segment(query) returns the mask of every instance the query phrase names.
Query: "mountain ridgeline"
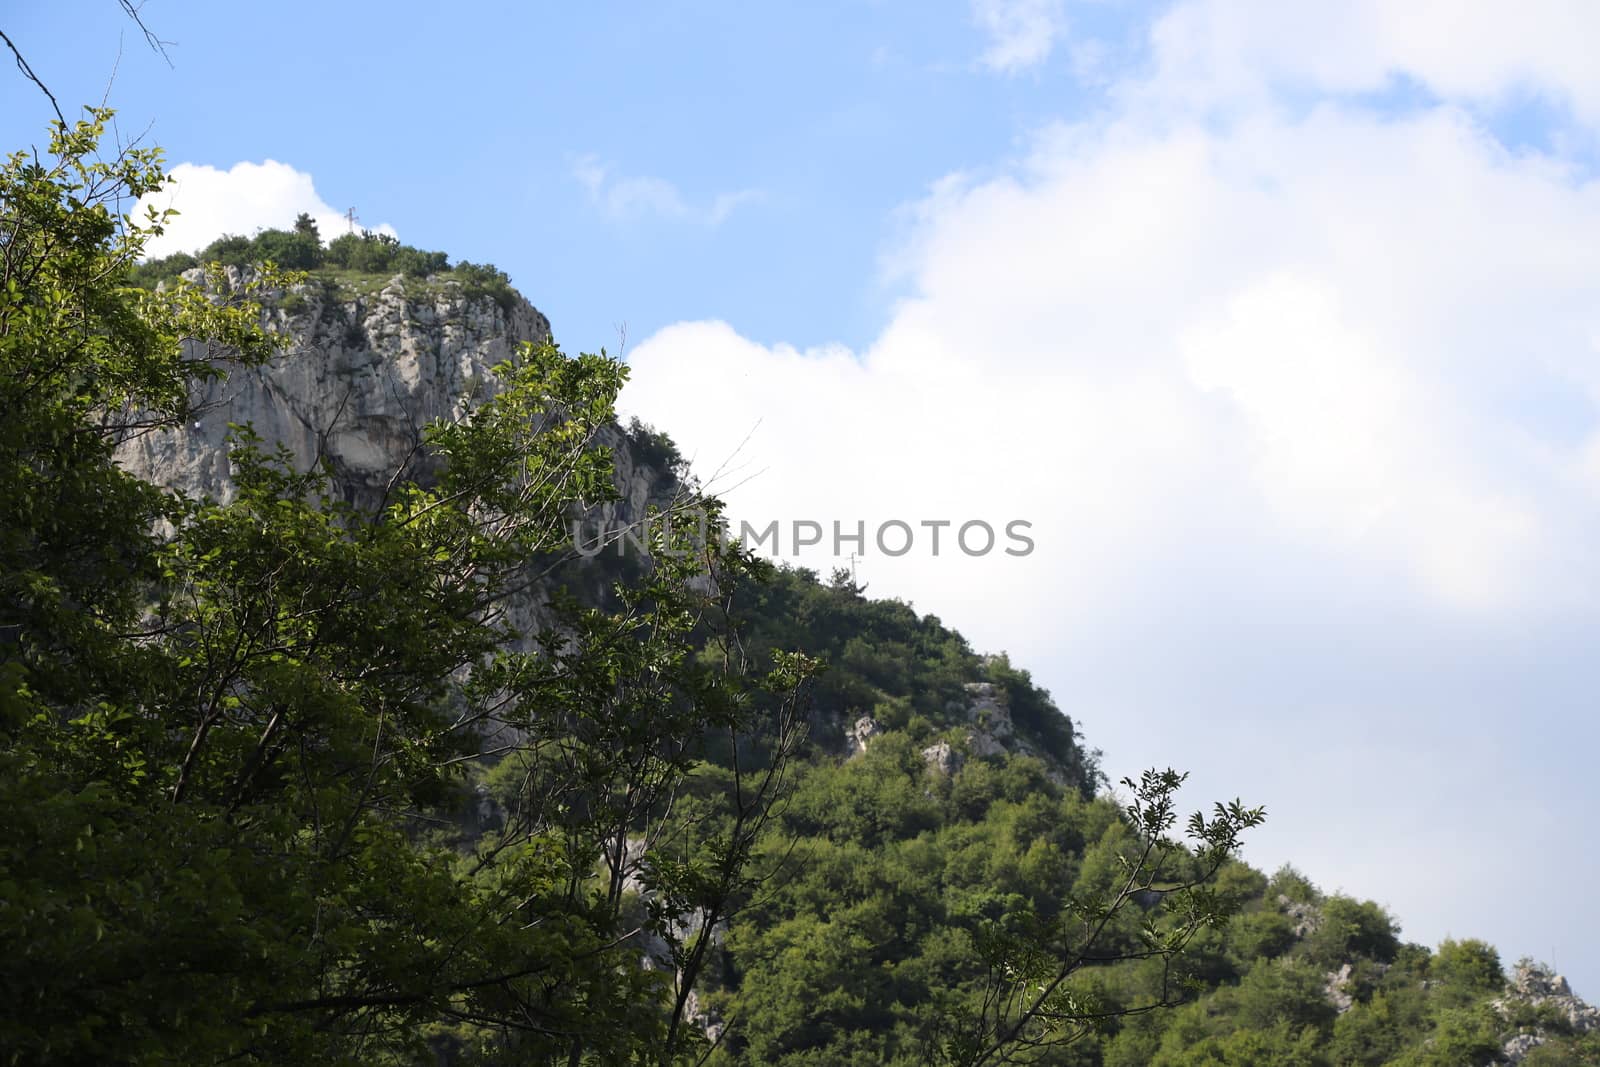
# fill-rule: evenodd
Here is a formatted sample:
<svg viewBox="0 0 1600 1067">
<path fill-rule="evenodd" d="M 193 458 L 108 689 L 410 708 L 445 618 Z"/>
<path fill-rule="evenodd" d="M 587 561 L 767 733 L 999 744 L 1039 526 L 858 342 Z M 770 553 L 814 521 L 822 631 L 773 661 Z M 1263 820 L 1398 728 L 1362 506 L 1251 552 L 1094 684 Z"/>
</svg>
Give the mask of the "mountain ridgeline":
<svg viewBox="0 0 1600 1067">
<path fill-rule="evenodd" d="M 715 924 L 686 1016 L 708 1040 L 709 1064 L 923 1064 L 952 1048 L 950 1020 L 981 1004 L 992 983 L 991 931 L 1067 921 L 1072 902 L 1114 888 L 1137 833 L 1124 796 L 1108 787 L 1067 713 L 1004 655 L 980 655 L 955 630 L 901 602 L 868 599 L 844 571 L 825 580 L 804 569 L 774 568 L 735 605 L 741 652 L 758 662 L 793 649 L 825 662 L 804 703 L 805 738 L 786 767 L 785 795 L 762 828 L 753 853 L 776 858 Z M 1431 949 L 1402 941 L 1396 920 L 1373 903 L 1323 894 L 1292 868 L 1268 876 L 1229 859 L 1211 882 L 1233 917 L 1198 929 L 1174 957 L 1142 952 L 1143 899 L 1110 917 L 1089 960 L 1069 977 L 1086 1023 L 1067 1041 L 1022 1047 L 1019 1062 L 1092 1065 L 1435 1065 L 1600 1063 L 1600 1016 L 1546 968 L 1526 960 L 1508 968 L 1489 944 L 1465 939 Z M 118 461 L 141 478 L 192 495 L 226 500 L 235 492 L 228 443 L 231 425 L 247 424 L 295 470 L 324 469 L 336 498 L 369 508 L 394 491 L 397 476 L 428 478 L 424 426 L 461 417 L 495 384 L 495 366 L 523 343 L 549 343 L 550 324 L 491 268 L 448 268 L 447 259 L 371 235 L 338 237 L 325 251 L 304 219 L 299 228 L 214 245 L 207 258 L 225 261 L 213 284 L 243 292 L 256 280 L 250 256 L 312 271 L 299 283 L 253 290 L 265 326 L 288 342 L 275 360 L 205 384 L 192 421 L 124 443 Z M 694 497 L 695 486 L 667 436 L 639 423 L 604 426 L 595 439 L 609 450 L 615 497 L 595 507 L 615 526 Z M 551 623 L 557 601 L 603 606 L 650 561 L 606 550 L 587 558 L 555 555 L 504 606 L 520 634 Z M 487 734 L 447 826 L 433 840 L 466 856 L 502 832 L 523 800 L 529 765 L 496 755 Z M 720 826 L 734 817 L 727 798 L 739 745 L 708 750 L 676 800 L 695 826 Z M 494 1046 L 475 1041 L 470 1017 L 438 1025 L 429 1045 L 441 1059 L 475 1063 Z M 623 871 L 626 907 L 644 930 L 655 890 L 642 865 Z M 685 961 L 661 940 L 639 934 L 636 950 L 648 969 L 680 969 Z M 141 282 L 164 285 L 199 261 L 181 256 L 141 267 Z"/>
</svg>

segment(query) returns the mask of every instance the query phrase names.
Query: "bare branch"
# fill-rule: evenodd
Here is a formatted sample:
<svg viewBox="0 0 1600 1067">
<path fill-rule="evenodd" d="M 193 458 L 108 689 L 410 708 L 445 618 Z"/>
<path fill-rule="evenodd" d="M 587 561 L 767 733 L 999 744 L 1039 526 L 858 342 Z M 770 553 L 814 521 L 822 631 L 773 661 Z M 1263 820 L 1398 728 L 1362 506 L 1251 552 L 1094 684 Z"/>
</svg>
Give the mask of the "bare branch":
<svg viewBox="0 0 1600 1067">
<path fill-rule="evenodd" d="M 56 115 L 62 126 L 66 127 L 67 123 L 57 101 L 55 96 L 34 72 L 26 61 L 17 47 L 4 32 L 0 30 L 0 38 L 11 51 L 14 56 L 18 69 L 42 91 L 49 100 Z"/>
<path fill-rule="evenodd" d="M 167 45 L 177 44 L 175 42 L 162 40 L 153 33 L 143 21 L 140 13 L 143 3 L 136 4 L 129 0 L 119 0 L 120 5 L 129 18 L 133 20 L 143 34 L 147 43 L 151 49 L 159 54 L 171 68 L 172 60 L 166 50 Z"/>
</svg>

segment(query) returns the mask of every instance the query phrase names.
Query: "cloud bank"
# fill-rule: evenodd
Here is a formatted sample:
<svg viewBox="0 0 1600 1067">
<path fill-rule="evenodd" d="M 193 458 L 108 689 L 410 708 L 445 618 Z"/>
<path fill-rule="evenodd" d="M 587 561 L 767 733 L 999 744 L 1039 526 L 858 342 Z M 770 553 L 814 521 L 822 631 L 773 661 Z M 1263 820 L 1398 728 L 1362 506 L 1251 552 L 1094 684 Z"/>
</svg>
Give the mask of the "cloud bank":
<svg viewBox="0 0 1600 1067">
<path fill-rule="evenodd" d="M 1564 138 L 1591 138 L 1600 112 L 1600 78 L 1579 47 L 1600 32 L 1600 10 L 1551 3 L 1492 17 L 1490 8 L 1368 3 L 1336 8 L 1218 1 L 1181 4 L 1151 24 L 1141 73 L 1113 84 L 1094 118 L 1039 128 L 1027 151 L 998 174 L 946 176 L 915 207 L 914 236 L 891 256 L 912 290 L 864 350 L 758 345 L 723 322 L 678 323 L 637 346 L 623 406 L 667 429 L 726 494 L 735 518 L 833 521 L 1030 519 L 1038 547 L 1028 558 L 864 554 L 859 571 L 874 595 L 898 595 L 955 623 L 981 648 L 1008 647 L 1055 691 L 1117 773 L 1168 762 L 1197 769 L 1203 799 L 1237 792 L 1275 812 L 1252 858 L 1268 864 L 1291 858 L 1318 879 L 1390 902 L 1419 939 L 1487 934 L 1509 952 L 1600 954 L 1600 938 L 1524 908 L 1529 885 L 1600 874 L 1600 859 L 1558 846 L 1563 824 L 1599 800 L 1577 756 L 1600 740 L 1582 701 L 1600 675 L 1582 652 L 1600 632 L 1594 549 L 1600 538 L 1600 188 L 1591 172 L 1560 154 L 1510 150 L 1490 132 L 1492 109 L 1531 94 L 1556 109 Z M 1400 106 L 1364 97 L 1401 84 L 1423 87 L 1421 100 Z M 1530 846 L 1510 863 L 1493 850 L 1519 839 Z M 1000 67 L 1038 61 L 1019 44 Z"/>
<path fill-rule="evenodd" d="M 161 236 L 150 239 L 145 254 L 154 259 L 177 252 L 196 252 L 223 234 L 250 236 L 265 228 L 288 228 L 300 213 L 311 214 L 325 240 L 345 232 L 349 226 L 344 211 L 329 206 L 315 190 L 311 175 L 271 159 L 261 163 L 241 162 L 226 170 L 202 164 L 180 163 L 171 169 L 164 189 L 141 198 L 133 216 L 142 223 L 148 207 L 176 210 Z M 366 228 L 397 237 L 394 227 L 383 224 Z"/>
</svg>

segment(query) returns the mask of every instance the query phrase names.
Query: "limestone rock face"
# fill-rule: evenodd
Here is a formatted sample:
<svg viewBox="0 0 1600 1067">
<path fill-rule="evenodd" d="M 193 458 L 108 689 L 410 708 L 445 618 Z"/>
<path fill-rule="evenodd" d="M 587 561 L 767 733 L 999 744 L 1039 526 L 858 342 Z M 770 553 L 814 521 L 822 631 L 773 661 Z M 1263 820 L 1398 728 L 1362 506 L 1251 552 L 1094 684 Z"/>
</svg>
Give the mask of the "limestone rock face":
<svg viewBox="0 0 1600 1067">
<path fill-rule="evenodd" d="M 967 746 L 972 755 L 982 758 L 1000 755 L 1008 750 L 1008 743 L 1013 737 L 1013 725 L 1004 695 L 990 682 L 976 682 L 965 684 L 969 702 L 963 713 L 972 727 L 966 735 Z"/>
<path fill-rule="evenodd" d="M 1576 1029 L 1589 1030 L 1600 1024 L 1600 1009 L 1590 1007 L 1574 995 L 1565 977 L 1555 973 L 1548 965 L 1524 959 L 1515 966 L 1508 984 L 1508 994 L 1536 1005 L 1549 1002 L 1562 1008 Z M 1578 1025 L 1584 1019 L 1588 1019 L 1588 1025 Z"/>
<path fill-rule="evenodd" d="M 846 733 L 846 742 L 847 756 L 852 757 L 865 752 L 871 740 L 883 731 L 880 725 L 871 715 L 864 715 L 859 717 Z"/>
<path fill-rule="evenodd" d="M 1600 1009 L 1590 1005 L 1573 993 L 1566 979 L 1555 973 L 1548 965 L 1524 959 L 1515 966 L 1507 986 L 1507 996 L 1501 1003 L 1518 1000 L 1536 1007 L 1549 1007 L 1559 1011 L 1573 1030 L 1580 1033 L 1600 1029 Z"/>
<path fill-rule="evenodd" d="M 964 706 L 957 705 L 951 710 L 959 710 L 970 726 L 964 737 L 966 753 L 979 759 L 998 756 L 1009 752 L 1042 758 L 1046 767 L 1046 777 L 1062 788 L 1072 788 L 1083 779 L 1082 767 L 1063 768 L 1055 759 L 1048 757 L 1029 739 L 1015 730 L 1006 692 L 992 682 L 982 681 L 965 684 L 966 701 Z"/>
<path fill-rule="evenodd" d="M 983 731 L 996 740 L 1008 739 L 1014 731 L 1008 705 L 1003 694 L 990 682 L 966 683 L 965 688 L 970 700 L 966 712 L 967 719 L 978 729 Z"/>
<path fill-rule="evenodd" d="M 336 288 L 317 278 L 285 290 L 259 289 L 250 296 L 261 305 L 264 328 L 283 336 L 283 346 L 269 365 L 228 369 L 228 376 L 200 388 L 195 418 L 185 427 L 126 440 L 117 450 L 116 460 L 133 474 L 191 496 L 227 502 L 237 493 L 228 445 L 231 424 L 250 425 L 268 455 L 283 447 L 298 472 L 326 461 L 334 495 L 363 508 L 377 507 L 399 472 L 425 481 L 433 461 L 419 452 L 425 427 L 434 420 L 458 418 L 497 387 L 492 369 L 524 343 L 550 340 L 550 322 L 520 295 L 501 302 L 486 294 L 472 294 L 446 275 L 420 280 L 397 275 L 370 292 Z M 585 521 L 615 530 L 642 521 L 648 504 L 665 504 L 681 489 L 675 473 L 646 463 L 620 426 L 601 427 L 595 442 L 611 449 L 620 499 L 594 508 Z M 548 625 L 543 588 L 529 588 L 506 604 L 507 619 L 525 635 Z M 228 268 L 221 298 L 238 294 L 260 280 L 253 268 Z M 205 282 L 201 273 L 190 272 L 190 281 Z"/>
<path fill-rule="evenodd" d="M 1525 1032 L 1514 1035 L 1505 1041 L 1502 1047 L 1502 1055 L 1509 1064 L 1519 1064 L 1536 1048 L 1545 1043 L 1545 1039 L 1540 1035 Z"/>
<path fill-rule="evenodd" d="M 961 755 L 947 741 L 941 740 L 922 750 L 921 754 L 925 762 L 933 772 L 946 777 L 951 776 L 959 770 L 963 762 Z"/>
<path fill-rule="evenodd" d="M 1298 939 L 1302 939 L 1314 933 L 1320 928 L 1322 920 L 1321 909 L 1313 903 L 1294 901 L 1285 894 L 1279 893 L 1277 903 L 1284 914 L 1294 923 L 1293 936 Z"/>
<path fill-rule="evenodd" d="M 1349 1010 L 1354 1005 L 1354 996 L 1349 987 L 1353 976 L 1353 965 L 1346 961 L 1339 970 L 1326 972 L 1324 976 L 1324 995 L 1339 1015 Z"/>
<path fill-rule="evenodd" d="M 1573 993 L 1566 979 L 1547 965 L 1524 958 L 1516 964 L 1506 986 L 1505 995 L 1492 1003 L 1502 1015 L 1511 1015 L 1516 1009 L 1529 1007 L 1555 1013 L 1572 1033 L 1584 1033 L 1600 1029 L 1600 1009 L 1590 1005 Z M 1502 1055 L 1511 1064 L 1521 1063 L 1533 1049 L 1545 1043 L 1547 1037 L 1541 1028 L 1514 1034 L 1503 1044 Z"/>
<path fill-rule="evenodd" d="M 181 431 L 143 436 L 122 444 L 117 459 L 131 472 L 189 494 L 228 501 L 234 490 L 226 444 L 230 423 L 251 424 L 269 451 L 282 444 L 302 471 L 324 456 L 331 461 L 337 490 L 353 503 L 371 504 L 379 500 L 395 471 L 411 457 L 429 421 L 461 415 L 468 398 L 490 386 L 490 370 L 523 342 L 548 340 L 551 332 L 547 319 L 520 297 L 505 307 L 487 296 L 469 297 L 458 282 L 430 279 L 425 282 L 397 276 L 372 295 L 337 294 L 315 280 L 288 290 L 259 292 L 266 327 L 288 339 L 281 353 L 268 366 L 237 370 L 203 390 L 196 419 Z M 234 293 L 256 280 L 252 269 L 228 268 L 228 287 Z"/>
<path fill-rule="evenodd" d="M 692 1023 L 700 1028 L 710 1043 L 714 1046 L 720 1042 L 727 1028 L 727 1024 L 715 1009 L 703 1004 L 696 990 L 691 989 L 685 1001 L 685 1016 Z"/>
</svg>

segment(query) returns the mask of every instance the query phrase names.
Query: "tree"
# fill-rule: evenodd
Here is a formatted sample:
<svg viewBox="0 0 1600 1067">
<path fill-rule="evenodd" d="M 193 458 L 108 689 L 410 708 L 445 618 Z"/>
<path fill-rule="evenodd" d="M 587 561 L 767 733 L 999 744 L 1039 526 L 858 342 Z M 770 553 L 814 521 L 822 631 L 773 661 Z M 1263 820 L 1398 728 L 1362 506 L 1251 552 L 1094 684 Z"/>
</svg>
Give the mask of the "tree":
<svg viewBox="0 0 1600 1067">
<path fill-rule="evenodd" d="M 614 493 L 607 435 L 626 368 L 602 355 L 566 356 L 551 344 L 521 346 L 454 420 L 430 426 L 377 505 L 341 502 L 322 467 L 299 469 L 238 426 L 228 446 L 236 493 L 228 502 L 179 498 L 126 474 L 112 459 L 117 442 L 189 421 L 197 385 L 274 353 L 254 294 L 296 280 L 249 264 L 151 290 L 131 286 L 138 255 L 163 218 L 122 219 L 118 207 L 161 183 L 159 151 L 95 157 L 109 111 L 55 127 L 49 163 L 18 153 L 0 171 L 0 794 L 8 817 L 0 832 L 0 1045 L 15 1062 L 414 1062 L 429 1055 L 515 1063 L 693 1062 L 709 1050 L 695 987 L 714 965 L 720 931 L 787 869 L 785 796 L 804 734 L 813 661 L 740 627 L 750 604 L 772 606 L 815 596 L 809 626 L 838 611 L 892 637 L 880 652 L 834 634 L 834 648 L 868 697 L 907 686 L 926 704 L 959 695 L 979 663 L 962 641 L 906 608 L 780 579 L 739 547 L 666 523 L 601 604 L 554 597 L 555 621 L 537 633 L 513 625 L 506 600 L 575 556 L 567 520 Z M 1119 878 L 1046 915 L 1027 880 L 1062 888 L 1068 872 L 1039 774 L 1011 768 L 994 783 L 1008 805 L 1005 889 L 975 902 L 998 919 L 978 947 L 989 994 L 939 1048 L 955 1062 L 982 1063 L 1029 1054 L 1071 1037 L 1104 1014 L 1069 979 L 1108 957 L 1169 961 L 1227 909 L 1205 886 L 1260 812 L 1234 805 L 1191 823 L 1192 852 L 1167 840 L 1178 774 L 1135 783 Z M 926 756 L 905 736 L 882 740 L 861 767 L 894 769 L 876 781 L 849 772 L 800 816 L 897 840 L 931 829 L 950 786 L 929 784 Z M 903 940 L 895 916 L 937 855 L 916 846 L 896 858 L 894 883 L 844 916 L 856 944 Z M 882 967 L 869 986 L 840 998 L 840 1011 L 869 1027 L 904 1018 Z M 461 813 L 480 784 L 500 799 L 507 817 L 483 833 L 465 831 Z M 510 294 L 502 272 L 460 264 L 486 295 Z M 935 958 L 951 973 L 971 971 L 948 939 Z M 877 858 L 854 840 L 840 861 L 870 868 Z M 716 502 L 686 499 L 709 517 L 715 529 Z"/>
<path fill-rule="evenodd" d="M 1211 819 L 1195 812 L 1186 825 L 1188 848 L 1167 836 L 1176 822 L 1175 795 L 1187 775 L 1151 770 L 1138 781 L 1123 780 L 1132 796 L 1125 810 L 1130 833 L 1116 854 L 1119 870 L 1107 885 L 1070 896 L 1059 914 L 1045 917 L 1026 909 L 1016 910 L 983 929 L 976 946 L 987 976 L 977 1010 L 952 1013 L 942 1024 L 933 1053 L 943 1062 L 968 1067 L 991 1063 L 1023 1063 L 1080 1039 L 1115 1020 L 1175 1006 L 1186 991 L 1173 969 L 1197 933 L 1219 927 L 1232 917 L 1238 902 L 1219 895 L 1210 884 L 1237 851 L 1241 834 L 1264 821 L 1264 809 L 1244 807 L 1239 801 L 1216 805 Z M 1111 1004 L 1093 984 L 1076 982 L 1090 966 L 1129 961 L 1154 961 L 1160 965 L 1160 980 L 1154 996 L 1135 1004 Z M 1132 930 L 1118 929 L 1134 916 Z"/>
<path fill-rule="evenodd" d="M 160 184 L 159 152 L 131 150 L 106 163 L 93 158 L 109 112 L 57 127 L 49 165 L 15 154 L 0 175 L 0 416 L 0 799 L 9 811 L 1 839 L 1 1044 L 16 1061 L 414 1061 L 430 1042 L 493 1057 L 613 1062 L 644 1052 L 668 1062 L 703 1042 L 685 1012 L 710 929 L 746 886 L 751 844 L 780 788 L 808 663 L 789 659 L 765 676 L 695 651 L 724 628 L 725 605 L 759 569 L 751 557 L 717 541 L 674 556 L 661 547 L 617 612 L 572 606 L 548 634 L 518 633 L 499 607 L 537 562 L 565 552 L 566 516 L 612 492 L 610 458 L 596 443 L 625 372 L 614 360 L 525 345 L 463 419 L 427 428 L 425 450 L 440 462 L 399 470 L 385 503 L 368 512 L 332 499 L 323 469 L 297 470 L 239 426 L 229 447 L 238 493 L 229 503 L 177 499 L 120 471 L 111 457 L 117 440 L 187 421 L 195 383 L 271 354 L 249 286 L 230 292 L 225 274 L 152 292 L 122 284 L 160 219 L 119 220 L 116 205 Z M 699 770 L 708 729 L 725 731 L 748 761 L 728 829 L 691 838 L 673 816 L 673 798 Z M 475 767 L 515 759 L 538 784 L 511 825 L 473 842 L 447 831 Z M 628 926 L 623 887 L 641 879 L 653 891 L 644 923 Z M 647 931 L 671 944 L 671 974 L 644 965 Z M 782 707 L 776 734 L 751 735 L 762 700 Z"/>
<path fill-rule="evenodd" d="M 48 100 L 58 120 L 64 126 L 68 125 L 55 96 L 40 77 L 34 72 L 21 51 L 8 35 L 0 30 L 0 39 L 11 52 L 19 72 L 36 86 Z M 132 0 L 118 0 L 119 5 L 126 16 L 134 22 L 150 48 L 167 59 L 166 46 L 170 43 L 161 39 L 144 23 L 140 10 L 141 4 L 137 4 Z"/>
<path fill-rule="evenodd" d="M 142 247 L 143 233 L 123 225 L 115 208 L 160 184 L 159 153 L 132 149 L 104 162 L 93 157 L 109 113 L 97 112 L 73 127 L 57 124 L 48 163 L 14 153 L 0 172 L 0 571 L 0 793 L 9 813 L 0 853 L 6 877 L 0 934 L 11 947 L 0 981 L 8 1007 L 0 1043 L 22 1059 L 38 1060 L 115 1048 L 134 1057 L 149 1050 L 149 1027 L 106 1028 L 130 1003 L 122 988 L 142 973 L 141 957 L 156 935 L 171 944 L 190 938 L 203 958 L 210 940 L 188 924 L 198 873 L 171 884 L 183 862 L 205 856 L 205 841 L 187 836 L 174 813 L 154 806 L 159 775 L 146 742 L 160 732 L 169 659 L 133 638 L 160 570 L 157 523 L 175 517 L 169 500 L 116 468 L 111 449 L 122 435 L 158 431 L 189 416 L 190 384 L 219 373 L 213 358 L 264 359 L 272 345 L 255 327 L 255 314 L 231 302 L 215 304 L 190 286 L 158 294 L 123 290 L 118 283 Z M 139 992 L 142 1019 L 180 1016 L 192 998 L 181 974 L 156 972 Z M 141 806 L 163 816 L 146 822 Z"/>
<path fill-rule="evenodd" d="M 302 230 L 297 223 L 296 229 L 289 231 L 271 229 L 262 231 L 252 240 L 248 263 L 267 261 L 286 270 L 309 270 L 320 266 L 324 258 L 324 253 L 313 223 L 309 230 Z"/>
</svg>

